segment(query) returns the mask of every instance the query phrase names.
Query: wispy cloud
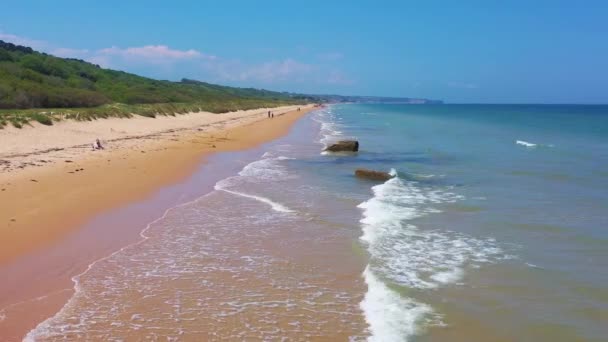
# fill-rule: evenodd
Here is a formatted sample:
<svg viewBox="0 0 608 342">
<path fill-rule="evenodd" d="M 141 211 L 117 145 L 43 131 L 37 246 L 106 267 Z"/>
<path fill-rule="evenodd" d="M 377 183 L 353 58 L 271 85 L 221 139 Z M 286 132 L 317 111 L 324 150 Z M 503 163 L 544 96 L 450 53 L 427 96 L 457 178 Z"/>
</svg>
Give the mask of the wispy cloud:
<svg viewBox="0 0 608 342">
<path fill-rule="evenodd" d="M 258 63 L 249 63 L 234 59 L 222 58 L 193 49 L 182 50 L 173 48 L 166 45 L 151 45 L 127 47 L 112 46 L 105 48 L 90 50 L 55 46 L 47 42 L 30 39 L 6 33 L 0 33 L 0 39 L 31 47 L 59 57 L 72 58 L 79 58 L 104 67 L 122 70 L 151 70 L 157 76 L 172 78 L 179 78 L 184 77 L 205 79 L 220 82 L 231 82 L 243 84 L 270 85 L 276 83 L 300 83 L 305 82 L 348 85 L 353 84 L 352 80 L 330 63 L 313 64 L 300 61 L 293 58 L 286 58 Z M 337 52 L 329 52 L 315 56 L 326 62 L 342 59 L 343 55 Z M 180 70 L 181 75 L 175 75 L 176 70 Z"/>
<path fill-rule="evenodd" d="M 351 85 L 355 82 L 341 71 L 325 65 L 313 64 L 305 63 L 291 58 L 287 58 L 282 60 L 266 62 L 253 65 L 234 60 L 230 61 L 225 61 L 220 59 L 207 63 L 202 64 L 203 69 L 218 82 L 245 82 L 251 84 L 269 85 L 276 83 L 302 83 Z"/>
<path fill-rule="evenodd" d="M 193 49 L 185 50 L 173 49 L 165 45 L 147 45 L 140 47 L 134 47 L 120 48 L 115 46 L 108 48 L 101 49 L 96 51 L 96 55 L 117 56 L 124 58 L 135 59 L 156 62 L 163 62 L 177 60 L 192 59 L 196 59 L 200 58 L 205 59 L 215 59 L 215 56 L 205 54 Z"/>
<path fill-rule="evenodd" d="M 80 58 L 91 61 L 103 61 L 105 66 L 106 65 L 117 59 L 121 59 L 143 63 L 159 64 L 160 63 L 170 63 L 182 60 L 192 60 L 199 59 L 212 60 L 217 57 L 192 49 L 185 50 L 173 49 L 165 45 L 150 45 L 122 48 L 115 46 L 95 50 L 81 49 L 77 49 L 66 47 L 58 47 L 44 41 L 35 40 L 7 33 L 0 33 L 0 39 L 11 42 L 15 44 L 27 46 L 46 52 L 59 57 L 76 58 Z"/>
<path fill-rule="evenodd" d="M 313 71 L 315 68 L 313 65 L 302 63 L 290 58 L 288 58 L 281 61 L 272 61 L 254 65 L 245 65 L 238 63 L 239 65 L 231 64 L 238 67 L 231 71 L 224 68 L 222 75 L 229 80 L 247 81 L 251 81 L 271 83 L 281 81 L 298 79 Z"/>
<path fill-rule="evenodd" d="M 69 58 L 85 58 L 89 56 L 90 55 L 90 51 L 86 49 L 80 49 L 64 48 L 58 47 L 60 48 L 54 48 L 48 52 L 51 54 L 58 57 Z"/>
<path fill-rule="evenodd" d="M 24 37 L 8 33 L 0 32 L 0 39 L 14 44 L 19 45 L 30 47 L 35 49 L 42 50 L 49 47 L 48 43 L 44 41 L 31 39 Z"/>
<path fill-rule="evenodd" d="M 182 50 L 171 48 L 165 45 L 145 45 L 147 46 L 121 48 L 116 46 L 100 49 L 89 53 L 84 59 L 104 67 L 119 68 L 117 69 L 128 67 L 132 65 L 145 66 L 146 64 L 151 65 L 160 65 L 165 67 L 169 67 L 179 63 L 196 61 L 211 60 L 215 60 L 216 56 L 206 54 L 194 49 Z"/>
</svg>

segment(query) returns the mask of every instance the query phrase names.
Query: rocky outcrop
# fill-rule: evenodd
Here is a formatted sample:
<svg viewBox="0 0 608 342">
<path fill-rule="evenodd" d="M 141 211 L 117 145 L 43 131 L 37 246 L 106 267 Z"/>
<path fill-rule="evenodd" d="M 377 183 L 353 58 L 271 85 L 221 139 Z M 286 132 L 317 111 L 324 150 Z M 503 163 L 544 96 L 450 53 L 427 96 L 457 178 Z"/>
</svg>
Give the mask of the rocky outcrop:
<svg viewBox="0 0 608 342">
<path fill-rule="evenodd" d="M 355 140 L 345 140 L 343 141 L 339 141 L 335 143 L 332 144 L 325 149 L 325 151 L 334 152 L 357 152 L 359 148 L 359 142 Z"/>
<path fill-rule="evenodd" d="M 367 169 L 357 169 L 355 172 L 355 176 L 366 179 L 378 181 L 385 181 L 390 179 L 394 176 L 387 172 L 371 170 Z"/>
</svg>

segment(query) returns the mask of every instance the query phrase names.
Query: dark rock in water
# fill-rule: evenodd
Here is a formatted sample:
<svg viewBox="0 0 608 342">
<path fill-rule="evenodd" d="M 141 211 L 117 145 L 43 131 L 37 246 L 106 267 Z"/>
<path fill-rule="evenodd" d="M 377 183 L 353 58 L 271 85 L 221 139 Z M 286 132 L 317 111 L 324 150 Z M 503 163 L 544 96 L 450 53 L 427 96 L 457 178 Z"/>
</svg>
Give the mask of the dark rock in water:
<svg viewBox="0 0 608 342">
<path fill-rule="evenodd" d="M 357 152 L 359 148 L 359 144 L 358 141 L 352 140 L 346 140 L 344 141 L 339 141 L 329 146 L 325 149 L 325 151 L 336 152 Z"/>
<path fill-rule="evenodd" d="M 381 181 L 385 181 L 390 179 L 394 177 L 394 176 L 387 172 L 378 171 L 366 169 L 357 169 L 355 172 L 355 176 L 362 178 L 373 180 Z"/>
</svg>

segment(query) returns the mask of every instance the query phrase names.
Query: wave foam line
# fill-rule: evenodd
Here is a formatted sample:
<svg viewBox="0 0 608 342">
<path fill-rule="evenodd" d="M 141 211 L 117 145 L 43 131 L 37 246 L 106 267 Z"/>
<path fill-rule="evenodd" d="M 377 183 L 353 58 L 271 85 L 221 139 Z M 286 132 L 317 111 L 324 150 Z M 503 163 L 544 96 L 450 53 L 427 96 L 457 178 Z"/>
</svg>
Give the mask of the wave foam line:
<svg viewBox="0 0 608 342">
<path fill-rule="evenodd" d="M 240 192 L 226 189 L 222 188 L 216 187 L 216 190 L 219 190 L 239 196 L 256 200 L 271 206 L 273 210 L 278 212 L 289 213 L 295 212 L 294 211 L 279 203 L 273 201 L 267 198 L 259 196 L 247 194 Z"/>
<path fill-rule="evenodd" d="M 46 294 L 33 298 L 28 299 L 14 303 L 8 305 L 0 309 L 0 322 L 4 321 L 7 318 L 6 313 L 9 309 L 19 306 L 26 303 L 44 300 L 45 299 L 57 294 L 61 293 L 62 292 L 71 291 L 74 289 L 72 289 L 68 288 L 59 290 Z"/>
<path fill-rule="evenodd" d="M 532 148 L 537 146 L 537 144 L 532 143 L 521 140 L 516 140 L 516 144 L 526 146 L 524 147 Z"/>
<path fill-rule="evenodd" d="M 144 242 L 150 238 L 146 233 L 154 224 L 166 218 L 170 211 L 197 202 L 210 194 L 206 194 L 191 201 L 177 205 L 167 209 L 160 217 L 147 224 L 145 228 L 139 234 L 141 238 L 140 240 L 127 245 L 112 253 L 106 256 L 96 260 L 89 264 L 84 271 L 72 277 L 71 279 L 74 284 L 74 293 L 59 311 L 52 316 L 41 322 L 36 327 L 29 331 L 27 335 L 23 339 L 24 342 L 35 342 L 40 335 L 43 335 L 45 331 L 50 331 L 54 319 L 59 317 L 64 311 L 69 309 L 73 305 L 78 296 L 84 292 L 84 291 L 80 283 L 80 278 L 85 275 L 98 263 L 109 259 L 123 251 L 129 248 L 134 247 Z"/>
<path fill-rule="evenodd" d="M 85 275 L 98 263 L 109 259 L 127 249 L 139 245 L 150 238 L 145 234 L 154 224 L 164 219 L 168 215 L 171 210 L 175 209 L 195 203 L 209 195 L 209 193 L 190 201 L 183 203 L 167 209 L 160 217 L 147 224 L 145 228 L 140 233 L 140 240 L 125 246 L 106 256 L 96 260 L 89 264 L 84 271 L 72 277 L 74 293 L 61 309 L 52 316 L 41 322 L 24 337 L 23 341 L 28 342 L 34 342 L 45 331 L 49 331 L 54 319 L 60 316 L 62 312 L 73 306 L 77 296 L 81 294 L 83 290 L 80 284 L 80 278 Z M 241 196 L 257 200 L 270 205 L 272 209 L 279 212 L 290 213 L 294 211 L 280 204 L 263 197 L 251 195 L 229 190 L 218 187 L 219 182 L 215 185 L 215 190 L 220 190 L 231 193 L 235 195 Z M 0 321 L 5 319 L 4 311 L 0 311 L 2 313 Z M 291 158 L 280 156 L 278 160 L 291 159 Z"/>
<path fill-rule="evenodd" d="M 368 265 L 363 273 L 364 280 L 368 288 L 360 307 L 364 313 L 370 335 L 367 340 L 371 342 L 382 341 L 402 341 L 417 333 L 420 321 L 433 312 L 430 306 L 402 296 L 388 287 L 383 281 L 377 278 Z M 370 249 L 383 232 L 375 230 L 379 228 L 393 230 L 398 229 L 402 220 L 410 219 L 417 216 L 415 211 L 409 210 L 386 203 L 387 198 L 404 200 L 400 193 L 402 182 L 395 169 L 391 169 L 390 174 L 395 177 L 382 184 L 372 187 L 375 197 L 357 206 L 364 210 L 364 217 L 361 221 L 363 230 L 362 240 L 367 242 Z"/>
<path fill-rule="evenodd" d="M 401 341 L 417 332 L 418 322 L 432 312 L 431 308 L 425 304 L 416 302 L 410 299 L 401 296 L 389 288 L 380 280 L 379 280 L 367 266 L 363 273 L 364 279 L 368 287 L 368 290 L 359 306 L 365 314 L 365 319 L 369 326 L 370 335 L 367 341 L 374 342 Z"/>
</svg>

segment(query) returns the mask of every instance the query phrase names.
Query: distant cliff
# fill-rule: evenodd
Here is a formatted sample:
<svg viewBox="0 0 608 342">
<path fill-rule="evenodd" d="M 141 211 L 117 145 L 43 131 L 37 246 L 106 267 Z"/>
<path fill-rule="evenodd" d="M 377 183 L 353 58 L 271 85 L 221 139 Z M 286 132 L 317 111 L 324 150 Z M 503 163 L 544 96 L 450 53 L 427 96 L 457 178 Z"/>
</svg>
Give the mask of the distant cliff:
<svg viewBox="0 0 608 342">
<path fill-rule="evenodd" d="M 326 95 L 300 95 L 300 97 L 305 97 L 311 100 L 332 103 L 382 103 L 405 104 L 443 104 L 444 101 L 421 98 L 393 97 L 362 96 Z"/>
</svg>

